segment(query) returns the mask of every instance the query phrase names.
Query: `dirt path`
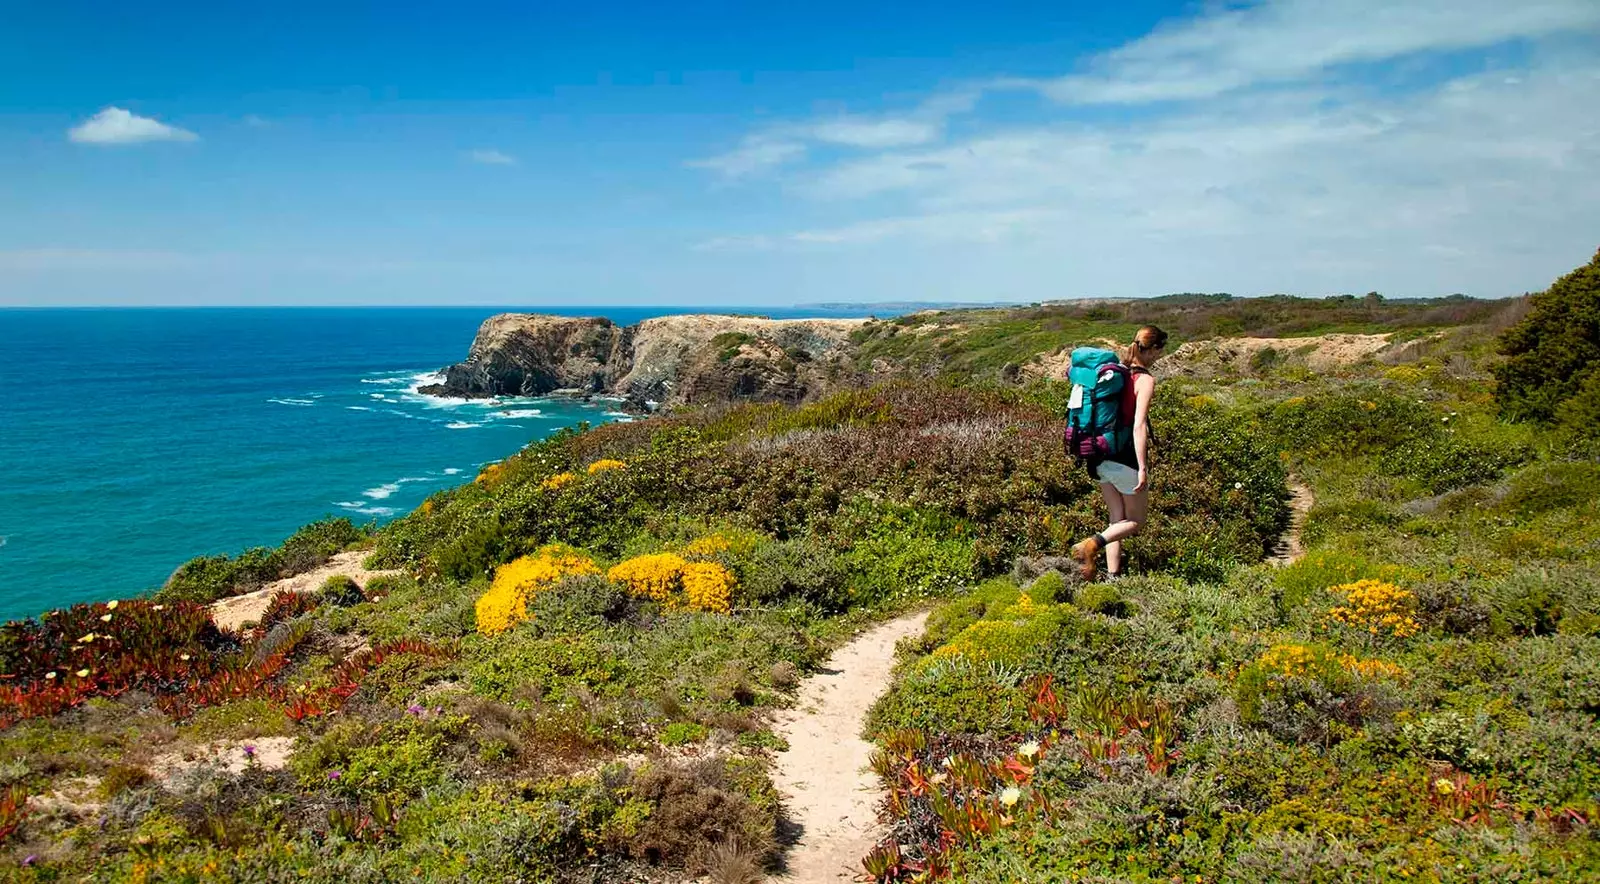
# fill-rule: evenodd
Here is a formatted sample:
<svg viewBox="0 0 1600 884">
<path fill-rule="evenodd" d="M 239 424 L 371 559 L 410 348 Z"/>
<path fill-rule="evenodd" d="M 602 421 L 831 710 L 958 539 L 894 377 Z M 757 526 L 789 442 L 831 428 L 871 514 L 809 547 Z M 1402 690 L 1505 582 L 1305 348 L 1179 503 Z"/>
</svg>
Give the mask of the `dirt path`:
<svg viewBox="0 0 1600 884">
<path fill-rule="evenodd" d="M 319 589 L 329 577 L 342 574 L 351 578 L 363 588 L 374 577 L 400 574 L 400 571 L 369 571 L 361 564 L 371 553 L 370 549 L 337 553 L 327 563 L 310 571 L 274 582 L 259 590 L 219 600 L 212 605 L 213 619 L 219 629 L 238 630 L 243 623 L 258 621 L 270 604 L 271 598 L 279 591 L 309 592 Z"/>
<path fill-rule="evenodd" d="M 1291 493 L 1291 520 L 1288 527 L 1275 545 L 1273 553 L 1268 560 L 1273 565 L 1282 566 L 1291 564 L 1301 558 L 1305 552 L 1301 540 L 1301 535 L 1307 516 L 1315 504 L 1314 493 L 1298 477 L 1290 476 L 1287 485 Z"/>
<path fill-rule="evenodd" d="M 786 874 L 771 880 L 788 884 L 852 881 L 860 875 L 860 862 L 879 837 L 876 808 L 880 795 L 877 781 L 868 767 L 873 745 L 861 738 L 866 711 L 888 687 L 895 645 L 901 638 L 919 634 L 928 615 L 924 612 L 905 616 L 873 628 L 837 650 L 820 671 L 802 683 L 796 707 L 781 717 L 776 731 L 788 741 L 788 750 L 778 754 L 774 780 L 784 799 L 789 821 L 799 830 L 786 859 Z"/>
</svg>

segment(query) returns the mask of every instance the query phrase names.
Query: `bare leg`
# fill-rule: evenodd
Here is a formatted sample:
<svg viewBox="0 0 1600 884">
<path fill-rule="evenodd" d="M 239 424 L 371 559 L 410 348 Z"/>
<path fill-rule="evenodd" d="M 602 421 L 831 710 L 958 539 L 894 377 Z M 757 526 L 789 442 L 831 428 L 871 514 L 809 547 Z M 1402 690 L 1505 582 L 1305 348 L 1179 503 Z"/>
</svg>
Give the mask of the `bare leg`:
<svg viewBox="0 0 1600 884">
<path fill-rule="evenodd" d="M 1114 544 L 1120 546 L 1117 542 L 1124 538 L 1136 535 L 1141 529 L 1148 510 L 1148 487 L 1134 494 L 1128 495 L 1119 495 L 1122 505 L 1122 516 L 1100 534 L 1108 543 L 1108 548 Z M 1102 485 L 1112 494 L 1118 494 L 1113 487 Z M 1115 512 L 1112 519 L 1116 519 Z"/>
<path fill-rule="evenodd" d="M 1124 497 L 1111 483 L 1101 483 L 1102 492 L 1108 509 L 1110 525 L 1115 525 L 1125 521 Z M 1105 547 L 1107 571 L 1113 574 L 1121 573 L 1121 545 L 1119 541 L 1109 538 L 1109 528 L 1103 534 L 1109 541 Z"/>
</svg>

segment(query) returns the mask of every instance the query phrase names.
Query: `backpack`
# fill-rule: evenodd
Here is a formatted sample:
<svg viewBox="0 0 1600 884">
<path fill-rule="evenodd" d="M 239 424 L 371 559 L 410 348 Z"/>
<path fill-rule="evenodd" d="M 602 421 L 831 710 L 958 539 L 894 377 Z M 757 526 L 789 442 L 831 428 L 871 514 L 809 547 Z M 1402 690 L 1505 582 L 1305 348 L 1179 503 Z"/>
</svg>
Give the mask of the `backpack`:
<svg viewBox="0 0 1600 884">
<path fill-rule="evenodd" d="M 1100 348 L 1078 347 L 1072 353 L 1068 379 L 1073 385 L 1067 409 L 1064 442 L 1066 453 L 1087 466 L 1092 476 L 1096 476 L 1099 464 L 1129 450 L 1132 445 L 1132 415 L 1126 405 L 1134 398 L 1125 394 L 1132 391 L 1132 375 L 1129 368 L 1121 363 L 1114 352 Z"/>
</svg>

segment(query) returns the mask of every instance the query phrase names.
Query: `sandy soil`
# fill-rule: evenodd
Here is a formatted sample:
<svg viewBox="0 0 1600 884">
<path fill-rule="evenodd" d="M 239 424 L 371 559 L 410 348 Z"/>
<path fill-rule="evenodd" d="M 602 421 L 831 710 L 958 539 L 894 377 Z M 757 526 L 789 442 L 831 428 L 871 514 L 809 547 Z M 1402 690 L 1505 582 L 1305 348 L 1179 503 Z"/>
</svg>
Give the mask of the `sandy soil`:
<svg viewBox="0 0 1600 884">
<path fill-rule="evenodd" d="M 1271 564 L 1281 566 L 1291 564 L 1301 558 L 1305 553 L 1301 539 L 1301 533 L 1308 515 L 1316 503 L 1312 490 L 1296 477 L 1291 476 L 1288 481 L 1288 487 L 1291 493 L 1291 523 L 1275 545 L 1273 553 L 1268 560 Z"/>
<path fill-rule="evenodd" d="M 374 577 L 401 574 L 397 571 L 370 571 L 361 565 L 371 551 L 351 551 L 337 554 L 322 566 L 302 574 L 274 582 L 259 590 L 219 600 L 212 605 L 213 619 L 219 629 L 237 631 L 245 623 L 259 621 L 276 593 L 282 591 L 306 592 L 318 590 L 329 577 L 342 574 L 351 578 L 363 588 Z"/>
<path fill-rule="evenodd" d="M 786 859 L 786 874 L 772 880 L 792 884 L 814 884 L 855 880 L 861 873 L 860 861 L 881 836 L 876 814 L 881 790 L 868 765 L 873 746 L 861 737 L 866 711 L 888 686 L 895 646 L 900 639 L 920 633 L 927 616 L 925 612 L 899 618 L 869 630 L 836 651 L 819 672 L 803 682 L 795 709 L 780 715 L 776 731 L 788 741 L 789 749 L 777 755 L 774 780 L 783 797 L 789 822 L 797 828 L 799 834 Z"/>
<path fill-rule="evenodd" d="M 236 776 L 252 764 L 267 770 L 276 770 L 285 767 L 294 745 L 294 737 L 262 737 L 253 739 L 230 741 L 218 741 L 188 748 L 182 751 L 164 753 L 154 758 L 147 767 L 152 777 L 166 785 L 170 784 L 188 771 L 203 766 L 211 766 Z M 253 754 L 245 752 L 249 746 Z"/>
<path fill-rule="evenodd" d="M 1351 365 L 1378 354 L 1390 346 L 1390 335 L 1328 334 L 1317 336 L 1279 338 L 1257 337 L 1242 337 L 1195 341 L 1183 344 L 1161 361 L 1153 370 L 1157 376 L 1206 375 L 1224 367 L 1248 367 L 1252 358 L 1263 350 L 1276 350 L 1281 357 L 1303 359 L 1307 367 L 1314 371 L 1328 371 Z"/>
</svg>

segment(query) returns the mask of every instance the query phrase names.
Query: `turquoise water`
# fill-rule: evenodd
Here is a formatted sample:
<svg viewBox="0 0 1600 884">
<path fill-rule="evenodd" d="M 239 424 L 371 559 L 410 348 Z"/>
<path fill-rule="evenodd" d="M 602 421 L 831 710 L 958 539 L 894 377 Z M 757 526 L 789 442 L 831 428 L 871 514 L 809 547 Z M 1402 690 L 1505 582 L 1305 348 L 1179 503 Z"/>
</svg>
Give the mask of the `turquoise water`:
<svg viewBox="0 0 1600 884">
<path fill-rule="evenodd" d="M 464 356 L 479 323 L 495 309 L 373 309 L 0 310 L 0 374 L 7 386 L 0 400 L 0 620 L 30 615 L 76 602 L 127 596 L 159 586 L 178 564 L 193 556 L 276 544 L 302 524 L 330 514 L 379 522 L 404 514 L 438 489 L 470 480 L 479 468 L 567 425 L 623 419 L 610 404 L 528 399 L 473 402 L 423 397 L 414 388 L 433 371 Z M 538 309 L 542 312 L 608 316 L 622 325 L 685 308 Z"/>
</svg>

